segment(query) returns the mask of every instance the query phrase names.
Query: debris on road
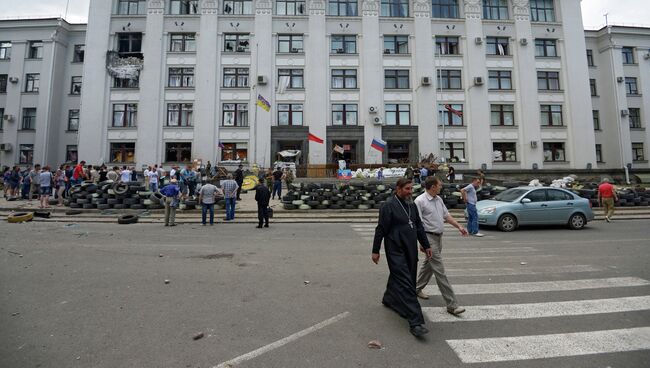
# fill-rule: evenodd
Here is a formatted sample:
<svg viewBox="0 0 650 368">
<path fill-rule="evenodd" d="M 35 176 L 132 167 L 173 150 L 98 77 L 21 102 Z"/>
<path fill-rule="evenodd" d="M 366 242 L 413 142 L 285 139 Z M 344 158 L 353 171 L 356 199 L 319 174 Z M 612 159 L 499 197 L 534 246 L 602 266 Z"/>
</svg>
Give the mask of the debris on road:
<svg viewBox="0 0 650 368">
<path fill-rule="evenodd" d="M 305 280 L 304 283 L 306 285 L 310 284 L 310 281 Z"/>
<path fill-rule="evenodd" d="M 11 316 L 14 317 L 12 316 L 17 316 L 21 314 L 18 312 L 14 312 L 16 313 L 12 313 Z"/>
<path fill-rule="evenodd" d="M 170 282 L 170 280 L 169 279 L 165 279 L 164 282 L 165 284 L 169 284 Z"/>
<path fill-rule="evenodd" d="M 529 263 L 525 262 L 520 262 L 520 265 L 526 265 Z"/>
<path fill-rule="evenodd" d="M 204 333 L 202 332 L 200 332 L 198 333 L 193 336 L 193 340 L 195 340 L 195 341 L 200 339 L 204 337 Z"/>
<path fill-rule="evenodd" d="M 371 340 L 373 341 L 368 342 L 368 348 L 373 349 L 382 349 L 383 347 L 382 343 L 380 341 L 376 340 Z"/>
<path fill-rule="evenodd" d="M 163 256 L 163 254 L 159 254 L 159 257 L 162 258 Z"/>
</svg>

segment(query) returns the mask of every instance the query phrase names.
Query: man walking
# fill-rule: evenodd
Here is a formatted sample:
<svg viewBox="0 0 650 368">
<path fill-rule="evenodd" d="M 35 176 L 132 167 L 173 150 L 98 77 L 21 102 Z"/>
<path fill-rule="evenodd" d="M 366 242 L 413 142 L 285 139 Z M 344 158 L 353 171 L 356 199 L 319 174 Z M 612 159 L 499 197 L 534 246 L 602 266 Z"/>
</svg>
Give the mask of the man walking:
<svg viewBox="0 0 650 368">
<path fill-rule="evenodd" d="M 432 250 L 432 256 L 421 263 L 420 269 L 416 284 L 417 296 L 423 299 L 429 299 L 429 296 L 424 293 L 423 289 L 429 282 L 434 274 L 439 289 L 447 305 L 447 311 L 453 315 L 457 315 L 463 313 L 465 309 L 459 306 L 452 288 L 446 276 L 441 254 L 442 250 L 442 237 L 444 229 L 444 222 L 448 223 L 458 229 L 463 236 L 467 236 L 468 232 L 450 215 L 442 199 L 438 195 L 442 189 L 442 182 L 436 177 L 428 177 L 425 181 L 425 192 L 418 196 L 414 201 L 418 210 L 425 231 Z"/>
<path fill-rule="evenodd" d="M 605 178 L 598 188 L 598 202 L 601 207 L 603 207 L 606 222 L 611 222 L 612 217 L 614 214 L 615 206 L 615 202 L 618 201 L 618 196 L 616 192 L 615 187 L 610 183 L 608 178 Z"/>
<path fill-rule="evenodd" d="M 271 195 L 269 189 L 265 186 L 264 182 L 260 182 L 256 188 L 256 192 L 255 199 L 257 201 L 258 217 L 259 224 L 258 224 L 257 228 L 262 228 L 264 222 L 264 227 L 269 228 L 269 213 L 268 213 L 270 198 Z"/>
<path fill-rule="evenodd" d="M 468 217 L 467 229 L 470 235 L 478 237 L 483 237 L 484 235 L 479 232 L 478 217 L 476 206 L 477 201 L 477 197 L 476 190 L 480 185 L 480 177 L 475 177 L 470 184 L 465 187 L 461 190 L 462 198 L 466 205 Z"/>
<path fill-rule="evenodd" d="M 240 192 L 241 194 L 241 188 L 243 184 L 244 175 L 243 172 L 243 165 L 240 164 L 235 172 L 234 177 L 234 179 L 238 186 L 236 199 L 237 201 L 241 201 Z"/>
<path fill-rule="evenodd" d="M 272 198 L 275 199 L 275 196 L 277 192 L 278 201 L 279 200 L 281 199 L 281 195 L 282 183 L 283 173 L 280 168 L 281 167 L 276 167 L 276 168 L 272 175 L 273 179 L 273 185 Z"/>
<path fill-rule="evenodd" d="M 418 240 L 428 259 L 433 255 L 416 206 L 410 200 L 413 186 L 411 180 L 401 177 L 397 182 L 395 195 L 385 202 L 380 211 L 378 223 L 375 233 L 372 251 L 372 261 L 377 265 L 379 261 L 381 244 L 383 240 L 390 274 L 382 302 L 384 306 L 392 309 L 408 321 L 411 333 L 418 338 L 429 332 L 424 326 L 424 320 L 421 308 L 416 297 L 416 283 L 418 256 Z"/>
<path fill-rule="evenodd" d="M 177 179 L 172 179 L 169 184 L 163 187 L 159 192 L 165 197 L 164 201 L 165 211 L 165 226 L 175 226 L 175 213 L 178 206 L 180 190 L 177 184 Z"/>
<path fill-rule="evenodd" d="M 206 218 L 208 209 L 210 213 L 210 225 L 212 226 L 214 223 L 214 206 L 216 194 L 219 189 L 214 185 L 208 182 L 201 186 L 199 193 L 199 203 L 201 203 L 202 209 L 202 225 L 205 226 L 206 224 Z"/>
<path fill-rule="evenodd" d="M 235 210 L 237 191 L 239 187 L 233 178 L 233 174 L 228 174 L 226 180 L 221 181 L 221 188 L 222 188 L 226 204 L 226 216 L 225 220 L 228 221 L 234 220 L 235 216 Z"/>
<path fill-rule="evenodd" d="M 34 193 L 36 193 L 40 200 L 40 182 L 41 166 L 37 163 L 29 174 L 30 187 L 29 188 L 28 200 L 31 202 L 33 198 Z"/>
</svg>

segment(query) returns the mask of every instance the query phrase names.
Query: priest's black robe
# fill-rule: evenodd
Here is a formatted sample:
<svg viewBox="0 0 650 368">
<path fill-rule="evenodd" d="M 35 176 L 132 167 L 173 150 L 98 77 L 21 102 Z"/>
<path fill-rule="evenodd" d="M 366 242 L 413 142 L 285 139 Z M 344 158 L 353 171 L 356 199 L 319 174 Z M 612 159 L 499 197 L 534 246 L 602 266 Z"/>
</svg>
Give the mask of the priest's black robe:
<svg viewBox="0 0 650 368">
<path fill-rule="evenodd" d="M 383 239 L 385 252 L 390 274 L 382 302 L 386 306 L 392 309 L 408 321 L 411 327 L 424 324 L 424 320 L 416 292 L 416 283 L 418 259 L 418 251 L 417 240 L 427 250 L 430 246 L 417 209 L 414 203 L 410 201 L 406 202 L 393 195 L 381 208 L 377 227 L 376 227 L 372 253 L 379 253 Z M 412 227 L 409 223 L 409 208 Z"/>
</svg>

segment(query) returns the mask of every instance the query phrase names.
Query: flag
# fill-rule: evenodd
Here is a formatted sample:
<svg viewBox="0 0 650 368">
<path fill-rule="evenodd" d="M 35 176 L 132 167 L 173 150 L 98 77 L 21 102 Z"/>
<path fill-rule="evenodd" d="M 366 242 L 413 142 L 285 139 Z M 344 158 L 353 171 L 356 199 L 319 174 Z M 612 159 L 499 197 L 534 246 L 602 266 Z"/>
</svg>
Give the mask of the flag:
<svg viewBox="0 0 650 368">
<path fill-rule="evenodd" d="M 345 151 L 344 148 L 338 145 L 335 145 L 333 149 L 336 153 L 337 152 L 341 154 L 344 154 Z"/>
<path fill-rule="evenodd" d="M 284 94 L 286 90 L 289 86 L 290 82 L 290 77 L 288 76 L 281 76 L 279 79 L 277 90 L 277 93 L 280 94 Z"/>
<path fill-rule="evenodd" d="M 371 147 L 383 153 L 386 147 L 386 142 L 380 139 L 374 138 L 371 144 Z"/>
<path fill-rule="evenodd" d="M 320 138 L 310 133 L 308 135 L 308 140 L 311 141 L 322 144 L 324 143 L 323 139 Z"/>
<path fill-rule="evenodd" d="M 504 46 L 501 44 L 497 44 L 498 51 L 498 55 L 506 55 Z"/>
<path fill-rule="evenodd" d="M 271 106 L 269 102 L 262 96 L 259 94 L 258 93 L 257 104 L 257 105 L 261 107 L 266 111 L 270 111 Z"/>
<path fill-rule="evenodd" d="M 462 117 L 463 117 L 463 112 L 461 111 L 456 110 L 453 108 L 452 108 L 450 104 L 445 104 L 444 106 L 446 110 L 457 116 Z"/>
<path fill-rule="evenodd" d="M 226 148 L 222 142 L 220 140 L 218 143 L 218 147 L 221 149 L 225 149 Z"/>
</svg>

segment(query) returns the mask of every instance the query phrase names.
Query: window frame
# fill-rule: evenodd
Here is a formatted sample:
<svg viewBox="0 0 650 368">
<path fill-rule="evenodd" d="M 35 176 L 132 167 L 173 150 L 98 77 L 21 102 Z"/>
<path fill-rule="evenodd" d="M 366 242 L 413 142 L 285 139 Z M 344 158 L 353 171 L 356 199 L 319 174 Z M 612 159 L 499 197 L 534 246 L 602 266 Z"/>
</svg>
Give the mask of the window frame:
<svg viewBox="0 0 650 368">
<path fill-rule="evenodd" d="M 410 104 L 394 103 L 387 103 L 384 105 L 385 119 L 385 124 L 388 126 L 411 126 Z M 403 123 L 404 118 L 408 119 L 407 123 Z"/>
<path fill-rule="evenodd" d="M 544 162 L 567 162 L 566 151 L 566 146 L 564 142 L 543 142 Z M 551 151 L 551 160 L 547 159 L 546 152 Z M 560 152 L 561 150 L 561 158 L 556 158 Z"/>
<path fill-rule="evenodd" d="M 635 96 L 639 95 L 638 83 L 638 79 L 635 77 L 625 77 L 625 82 L 626 94 Z"/>
<path fill-rule="evenodd" d="M 277 53 L 304 53 L 304 34 L 279 34 L 277 40 Z M 283 51 L 282 45 L 286 44 L 287 46 L 286 51 Z M 300 47 L 294 47 L 293 48 L 294 44 L 300 44 Z"/>
<path fill-rule="evenodd" d="M 289 77 L 289 84 L 287 89 L 304 89 L 304 69 L 298 68 L 283 68 L 278 70 L 278 85 L 279 83 L 280 77 L 287 76 Z"/>
<path fill-rule="evenodd" d="M 629 126 L 632 129 L 639 129 L 643 128 L 642 124 L 641 115 L 641 109 L 639 108 L 628 108 L 628 112 Z"/>
<path fill-rule="evenodd" d="M 496 91 L 497 90 L 513 90 L 512 85 L 512 71 L 508 70 L 488 70 L 488 90 Z M 492 85 L 494 81 L 497 84 L 495 89 Z M 504 88 L 507 86 L 509 88 Z"/>
<path fill-rule="evenodd" d="M 622 57 L 622 61 L 624 65 L 632 65 L 636 64 L 635 53 L 635 48 L 633 47 L 623 46 L 621 49 Z"/>
<path fill-rule="evenodd" d="M 226 161 L 244 161 L 244 162 L 248 160 L 248 144 L 241 142 L 222 142 L 223 147 L 221 150 L 221 162 Z M 224 156 L 229 153 L 231 155 L 231 159 L 228 159 Z M 245 157 L 240 159 L 240 153 L 243 152 Z"/>
<path fill-rule="evenodd" d="M 193 110 L 194 104 L 193 103 L 183 102 L 168 102 L 166 105 L 166 111 L 167 111 L 165 127 L 172 128 L 180 128 L 193 127 L 194 109 Z"/>
<path fill-rule="evenodd" d="M 332 126 L 358 126 L 358 104 L 334 103 L 330 106 L 332 106 Z M 336 120 L 335 116 L 340 113 L 341 120 Z M 353 119 L 353 123 L 348 121 Z M 342 123 L 335 123 L 339 121 Z M 348 118 L 353 117 L 352 119 Z"/>
<path fill-rule="evenodd" d="M 75 63 L 83 63 L 85 59 L 85 44 L 75 44 L 73 50 L 73 58 L 72 62 Z"/>
<path fill-rule="evenodd" d="M 440 149 L 442 157 L 449 162 L 459 162 L 466 159 L 465 142 L 440 142 Z M 449 152 L 449 157 L 445 157 L 447 152 Z M 461 156 L 459 156 L 455 153 L 461 153 Z"/>
<path fill-rule="evenodd" d="M 228 103 L 222 103 L 222 112 L 221 127 L 249 127 L 248 108 L 248 103 L 226 102 Z M 231 121 L 231 119 L 226 119 L 227 114 L 232 116 L 233 124 L 226 124 L 226 121 Z M 235 108 L 227 108 L 228 105 L 233 105 Z"/>
<path fill-rule="evenodd" d="M 409 0 L 381 0 L 380 5 L 380 17 L 388 17 L 399 18 L 408 17 L 410 16 Z"/>
<path fill-rule="evenodd" d="M 117 52 L 120 57 L 132 57 L 143 58 L 142 50 L 143 36 L 142 32 L 121 32 L 123 33 L 118 33 L 116 38 L 117 44 Z M 127 44 L 129 44 L 125 51 L 121 47 Z M 137 44 L 140 47 L 136 47 Z"/>
<path fill-rule="evenodd" d="M 463 90 L 462 81 L 462 70 L 458 69 L 438 69 L 439 74 L 438 75 L 439 88 L 443 90 Z M 456 85 L 456 81 L 458 83 L 458 87 L 451 88 L 452 84 Z"/>
<path fill-rule="evenodd" d="M 602 144 L 595 144 L 596 160 L 597 163 L 603 163 L 602 154 Z"/>
<path fill-rule="evenodd" d="M 540 122 L 542 127 L 564 127 L 563 114 L 563 105 L 553 104 L 541 104 L 540 107 Z M 554 124 L 554 117 L 559 117 L 559 124 Z M 547 114 L 545 120 L 544 118 L 545 114 Z"/>
<path fill-rule="evenodd" d="M 191 162 L 192 158 L 192 153 L 193 147 L 192 142 L 165 142 L 165 162 L 170 163 Z M 170 160 L 170 154 L 175 153 L 175 160 Z M 183 158 L 184 154 L 188 157 L 185 161 Z"/>
<path fill-rule="evenodd" d="M 11 55 L 12 47 L 13 45 L 11 41 L 0 41 L 0 60 L 9 60 L 11 59 Z"/>
<path fill-rule="evenodd" d="M 335 90 L 344 89 L 358 89 L 358 73 L 357 69 L 332 69 L 330 75 L 330 89 L 337 89 Z M 335 82 L 335 81 L 341 80 L 341 87 L 337 87 Z M 348 82 L 352 83 L 352 85 L 348 85 Z"/>
<path fill-rule="evenodd" d="M 118 15 L 142 15 L 146 14 L 147 5 L 145 0 L 118 0 L 117 4 L 116 13 Z M 125 4 L 126 8 L 124 12 L 122 5 Z M 135 10 L 133 13 L 132 8 L 133 5 L 135 5 Z"/>
<path fill-rule="evenodd" d="M 486 55 L 493 56 L 510 56 L 510 41 L 509 37 L 505 37 L 487 36 L 486 39 Z M 503 49 L 503 54 L 501 54 L 499 48 L 499 44 Z"/>
<path fill-rule="evenodd" d="M 20 130 L 31 131 L 36 130 L 36 122 L 38 112 L 36 107 L 26 107 L 22 109 L 22 113 L 21 126 Z"/>
<path fill-rule="evenodd" d="M 72 95 L 81 95 L 82 89 L 82 85 L 83 77 L 81 76 L 72 76 L 71 79 L 70 91 L 69 94 Z"/>
<path fill-rule="evenodd" d="M 173 15 L 199 15 L 200 13 L 199 4 L 199 0 L 169 0 L 169 10 L 168 14 Z M 176 3 L 178 7 L 175 8 Z"/>
<path fill-rule="evenodd" d="M 531 22 L 556 22 L 555 11 L 554 0 L 530 0 Z M 539 16 L 543 14 L 543 19 Z M 549 10 L 551 15 L 549 18 Z M 548 5 L 550 1 L 550 6 Z"/>
<path fill-rule="evenodd" d="M 8 83 L 8 74 L 0 74 L 0 94 L 4 94 L 7 93 Z"/>
<path fill-rule="evenodd" d="M 403 35 L 383 35 L 383 55 L 406 55 L 410 54 L 409 49 L 409 36 Z M 405 50 L 402 48 L 405 44 Z M 388 47 L 386 46 L 388 42 Z M 392 49 L 391 45 L 392 43 Z"/>
<path fill-rule="evenodd" d="M 561 91 L 560 77 L 560 73 L 557 71 L 539 71 L 538 69 L 537 73 L 538 91 Z M 552 81 L 557 81 L 557 88 L 552 88 Z M 540 88 L 540 82 L 543 82 L 546 88 Z"/>
<path fill-rule="evenodd" d="M 459 45 L 460 41 L 458 36 L 436 36 L 435 41 L 435 54 L 440 56 L 447 55 L 460 55 L 460 50 Z M 443 45 L 445 46 L 444 48 L 447 52 L 443 54 Z"/>
<path fill-rule="evenodd" d="M 463 104 L 443 103 L 438 105 L 438 114 L 439 120 L 444 126 L 451 127 L 464 127 L 464 116 L 459 116 L 449 111 L 445 108 L 445 105 L 450 105 L 453 109 L 462 113 L 464 106 Z"/>
<path fill-rule="evenodd" d="M 358 0 L 328 0 L 328 16 L 358 16 Z M 337 10 L 333 12 L 334 8 Z"/>
<path fill-rule="evenodd" d="M 222 76 L 222 88 L 249 88 L 250 76 L 250 68 L 244 68 L 224 66 Z M 234 81 L 234 85 L 226 85 L 227 81 Z M 232 70 L 235 72 L 228 72 Z"/>
<path fill-rule="evenodd" d="M 137 121 L 138 103 L 112 103 L 112 111 L 111 128 L 133 128 L 137 127 Z M 122 125 L 116 125 L 116 113 L 122 113 L 120 121 Z M 121 107 L 119 106 L 123 106 L 123 110 L 117 110 L 116 108 Z"/>
<path fill-rule="evenodd" d="M 330 38 L 330 54 L 357 54 L 357 35 L 332 35 Z M 353 45 L 353 51 L 349 52 L 348 45 Z M 335 43 L 341 43 L 342 48 L 335 47 Z M 335 38 L 342 38 L 339 40 L 335 40 Z M 343 52 L 338 52 L 340 50 Z"/>
<path fill-rule="evenodd" d="M 19 157 L 19 164 L 33 164 L 34 148 L 34 144 L 20 144 L 18 145 Z"/>
<path fill-rule="evenodd" d="M 513 104 L 490 104 L 490 126 L 505 126 L 512 127 L 516 126 L 514 106 Z M 506 117 L 509 113 L 511 116 L 511 124 L 507 124 L 507 120 Z M 494 119 L 495 115 L 498 119 L 498 124 L 496 124 Z M 511 107 L 511 110 L 506 109 L 507 106 Z"/>
<path fill-rule="evenodd" d="M 196 52 L 196 33 L 188 32 L 190 33 L 170 33 L 169 38 L 169 47 L 168 51 L 171 53 L 192 53 Z M 180 46 L 180 49 L 179 49 L 175 46 Z"/>
<path fill-rule="evenodd" d="M 127 89 L 138 89 L 139 87 L 139 79 L 134 79 L 120 78 L 112 77 L 113 81 L 112 88 Z M 128 84 L 125 86 L 121 84 L 123 84 Z M 136 85 L 131 85 L 131 84 L 135 84 Z"/>
<path fill-rule="evenodd" d="M 38 93 L 40 89 L 40 73 L 27 73 L 25 79 L 25 86 L 24 93 Z"/>
<path fill-rule="evenodd" d="M 483 0 L 483 20 L 508 20 L 509 16 L 508 1 L 506 0 Z"/>
<path fill-rule="evenodd" d="M 67 127 L 66 131 L 70 132 L 74 132 L 78 131 L 79 126 L 80 114 L 80 110 L 78 109 L 72 109 L 68 110 L 68 118 Z"/>
<path fill-rule="evenodd" d="M 410 89 L 410 69 L 384 69 L 384 89 Z M 390 81 L 394 81 L 394 86 L 389 86 Z"/>
<path fill-rule="evenodd" d="M 109 157 L 112 163 L 118 163 L 131 164 L 135 163 L 136 152 L 135 150 L 136 142 L 109 142 Z M 119 152 L 121 156 L 125 158 L 129 156 L 128 152 L 132 152 L 132 160 L 122 160 L 120 161 L 114 160 L 115 155 L 114 154 Z"/>
<path fill-rule="evenodd" d="M 223 0 L 222 13 L 224 15 L 253 15 L 253 1 L 249 0 Z M 228 6 L 231 10 L 227 12 L 225 7 Z"/>
<path fill-rule="evenodd" d="M 502 153 L 501 154 L 502 159 L 500 160 L 495 159 L 493 153 L 492 162 L 517 162 L 517 142 L 492 142 L 492 152 L 498 151 Z M 515 154 L 513 155 L 508 155 L 509 151 Z"/>
<path fill-rule="evenodd" d="M 590 95 L 593 97 L 598 97 L 596 79 L 592 78 L 589 79 L 590 89 Z"/>
<path fill-rule="evenodd" d="M 557 47 L 557 39 L 537 38 L 535 40 L 535 57 L 552 58 L 558 58 Z M 540 49 L 543 52 L 539 53 Z M 548 51 L 552 50 L 552 52 Z"/>
<path fill-rule="evenodd" d="M 279 126 L 304 126 L 304 104 L 300 103 L 278 103 L 277 124 Z M 280 118 L 286 113 L 286 123 L 282 123 L 285 119 Z"/>
<path fill-rule="evenodd" d="M 460 14 L 459 9 L 458 0 L 431 0 L 431 17 L 439 19 L 456 19 L 460 18 Z"/>
<path fill-rule="evenodd" d="M 587 49 L 586 52 L 587 57 L 587 61 L 588 67 L 595 67 L 593 52 L 593 50 L 591 49 Z"/>
<path fill-rule="evenodd" d="M 65 158 L 66 156 L 66 162 L 70 163 L 74 163 L 76 164 L 78 160 L 78 145 L 66 145 L 66 153 Z M 72 153 L 74 153 L 74 156 L 72 156 Z"/>
<path fill-rule="evenodd" d="M 632 153 L 632 161 L 635 162 L 645 161 L 644 143 L 642 142 L 633 142 L 631 143 Z"/>
<path fill-rule="evenodd" d="M 195 71 L 194 67 L 179 67 L 173 66 L 168 68 L 168 79 L 167 88 L 190 88 L 190 89 L 195 87 Z M 172 80 L 178 81 L 178 85 L 172 85 Z"/>
<path fill-rule="evenodd" d="M 26 60 L 27 59 L 39 60 L 43 58 L 44 46 L 44 44 L 42 40 L 35 40 L 33 41 L 28 41 L 28 49 L 27 47 L 28 53 Z"/>
<path fill-rule="evenodd" d="M 594 131 L 601 131 L 600 119 L 599 110 L 592 110 L 592 117 L 594 129 Z"/>
<path fill-rule="evenodd" d="M 223 53 L 250 53 L 250 33 L 225 33 L 224 36 Z M 241 46 L 243 42 L 247 42 L 245 46 Z M 230 50 L 229 45 L 232 45 Z"/>
<path fill-rule="evenodd" d="M 0 108 L 0 132 L 3 131 L 4 125 L 4 119 L 3 119 L 5 108 L 1 107 Z"/>
<path fill-rule="evenodd" d="M 307 15 L 307 9 L 305 0 L 275 0 L 275 15 L 282 16 L 302 16 Z M 283 13 L 280 12 L 280 7 L 283 3 Z M 292 7 L 289 6 L 292 5 Z"/>
</svg>

